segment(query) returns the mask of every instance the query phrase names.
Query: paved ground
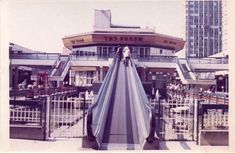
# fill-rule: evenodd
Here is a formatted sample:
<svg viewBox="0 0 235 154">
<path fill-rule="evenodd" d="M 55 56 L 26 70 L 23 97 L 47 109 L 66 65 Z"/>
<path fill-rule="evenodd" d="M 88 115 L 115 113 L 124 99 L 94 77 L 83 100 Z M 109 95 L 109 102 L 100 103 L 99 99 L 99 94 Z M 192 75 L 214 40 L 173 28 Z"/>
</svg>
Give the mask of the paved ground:
<svg viewBox="0 0 235 154">
<path fill-rule="evenodd" d="M 17 153 L 36 153 L 34 152 L 41 153 L 45 152 L 62 153 L 73 153 L 82 152 L 84 151 L 85 153 L 90 152 L 92 153 L 97 151 L 92 149 L 88 149 L 82 148 L 82 138 L 81 137 L 77 138 L 62 138 L 49 141 L 38 141 L 30 140 L 14 139 L 10 139 L 8 144 L 6 140 L 5 144 L 6 143 L 4 146 L 6 150 L 7 145 L 9 144 L 9 148 L 6 152 Z M 196 142 L 184 142 L 168 141 L 166 142 L 161 142 L 160 145 L 161 151 L 156 151 L 157 152 L 164 153 L 173 152 L 173 153 L 181 151 L 182 152 L 188 153 L 192 153 L 192 151 L 206 153 L 210 152 L 217 153 L 233 152 L 234 154 L 235 149 L 227 146 L 200 146 L 196 145 Z M 77 131 L 78 130 L 82 130 L 81 125 L 82 127 L 82 121 L 79 121 L 77 125 L 75 126 Z M 145 151 L 144 152 L 144 153 L 148 152 L 155 153 L 155 151 Z M 134 150 L 136 151 L 134 152 L 143 152 L 143 151 Z M 132 153 L 133 153 L 133 151 L 128 151 Z M 0 150 L 1 154 L 2 150 Z"/>
<path fill-rule="evenodd" d="M 9 148 L 10 148 L 9 152 L 16 153 L 20 153 L 25 152 L 23 153 L 31 152 L 29 153 L 35 152 L 39 152 L 37 153 L 44 152 L 58 152 L 62 153 L 79 152 L 85 151 L 86 152 L 96 152 L 92 149 L 83 149 L 81 146 L 82 143 L 81 138 L 74 139 L 70 138 L 71 139 L 60 139 L 56 141 L 34 141 L 26 140 L 10 139 L 10 144 Z M 199 146 L 194 143 L 196 142 L 176 142 L 171 141 L 167 142 L 162 142 L 160 143 L 161 151 L 155 151 L 158 152 L 164 152 L 162 153 L 169 152 L 173 153 L 175 152 L 192 153 L 193 151 L 195 152 L 208 153 L 210 152 L 217 153 L 234 152 L 230 147 L 226 146 Z M 155 152 L 151 150 L 152 151 L 145 151 L 144 153 L 148 152 L 155 153 Z M 134 152 L 142 152 L 138 150 Z M 127 151 L 132 153 L 135 151 Z"/>
</svg>

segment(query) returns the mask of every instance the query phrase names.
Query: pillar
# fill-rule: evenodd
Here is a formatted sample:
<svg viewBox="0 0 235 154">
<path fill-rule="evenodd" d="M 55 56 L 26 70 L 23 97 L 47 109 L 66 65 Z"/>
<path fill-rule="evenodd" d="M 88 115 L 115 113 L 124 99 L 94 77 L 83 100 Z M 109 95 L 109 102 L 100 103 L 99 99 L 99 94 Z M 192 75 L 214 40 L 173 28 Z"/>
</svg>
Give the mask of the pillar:
<svg viewBox="0 0 235 154">
<path fill-rule="evenodd" d="M 14 70 L 15 74 L 14 79 L 14 83 L 13 87 L 16 88 L 18 88 L 18 80 L 19 72 L 18 67 L 15 67 Z"/>
<path fill-rule="evenodd" d="M 75 82 L 74 84 L 75 80 L 75 71 L 71 69 L 69 71 L 69 85 L 75 85 Z"/>
<path fill-rule="evenodd" d="M 99 71 L 97 67 L 96 70 L 96 79 L 95 77 L 96 80 L 94 81 L 100 81 L 99 78 Z"/>
<path fill-rule="evenodd" d="M 57 87 L 61 87 L 63 85 L 63 81 L 57 80 Z"/>
<path fill-rule="evenodd" d="M 11 64 L 10 63 L 9 72 L 9 84 L 10 88 L 13 88 L 13 82 L 12 69 L 13 69 Z"/>
<path fill-rule="evenodd" d="M 100 66 L 100 81 L 103 81 L 103 79 L 104 71 L 103 73 L 104 69 L 103 66 Z"/>
<path fill-rule="evenodd" d="M 223 77 L 225 78 L 225 92 L 228 92 L 228 76 Z"/>
<path fill-rule="evenodd" d="M 142 80 L 142 82 L 146 82 L 146 68 L 142 68 L 141 72 L 142 76 L 141 74 Z"/>
</svg>

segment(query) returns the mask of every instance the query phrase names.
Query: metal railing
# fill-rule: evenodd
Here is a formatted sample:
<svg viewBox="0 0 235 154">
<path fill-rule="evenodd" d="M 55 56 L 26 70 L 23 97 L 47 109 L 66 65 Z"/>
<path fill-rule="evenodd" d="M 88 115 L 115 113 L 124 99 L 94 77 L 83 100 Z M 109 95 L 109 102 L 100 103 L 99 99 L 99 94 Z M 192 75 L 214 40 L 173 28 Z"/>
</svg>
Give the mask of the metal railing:
<svg viewBox="0 0 235 154">
<path fill-rule="evenodd" d="M 69 57 L 70 60 L 75 61 L 77 60 L 82 61 L 95 61 L 100 60 L 98 61 L 103 60 L 105 60 L 103 61 L 110 59 L 108 58 L 113 58 L 114 56 L 114 54 L 110 54 L 105 56 L 105 55 L 94 54 L 90 55 L 84 55 L 70 54 Z"/>
<path fill-rule="evenodd" d="M 20 53 L 16 54 L 12 54 L 10 55 L 10 59 L 29 59 L 44 60 L 57 60 L 59 58 L 60 54 L 58 53 Z"/>
<path fill-rule="evenodd" d="M 10 100 L 10 126 L 13 125 L 17 126 L 16 125 L 20 126 L 24 125 L 25 126 L 33 126 L 46 127 L 45 122 L 46 114 L 45 116 L 46 99 L 44 98 L 39 98 L 41 99 L 31 100 Z"/>
<path fill-rule="evenodd" d="M 82 97 L 78 97 L 77 89 L 64 92 L 56 92 L 49 95 L 42 95 L 38 98 L 30 99 L 16 99 L 10 100 L 10 126 L 11 130 L 10 133 L 12 138 L 37 139 L 43 140 L 48 139 L 54 139 L 57 137 L 82 137 L 82 129 L 78 123 L 82 118 L 86 118 L 82 112 L 83 111 L 87 112 L 87 109 L 92 102 L 93 98 L 88 94 L 88 98 L 84 102 Z M 23 132 L 23 134 L 17 134 L 17 130 Z M 33 131 L 37 128 L 37 132 Z M 31 131 L 32 129 L 33 133 Z"/>
<path fill-rule="evenodd" d="M 83 118 L 83 121 L 88 108 L 92 103 L 92 101 L 90 98 L 86 100 L 84 100 L 84 98 L 76 96 L 77 97 L 64 97 L 60 95 L 52 95 L 50 98 L 49 105 L 50 109 L 48 114 L 50 115 L 50 125 L 48 126 L 49 138 L 55 138 L 60 137 L 58 138 L 65 137 L 81 137 L 84 135 L 83 132 L 84 128 L 82 128 L 79 124 Z"/>
<path fill-rule="evenodd" d="M 163 56 L 153 55 L 143 56 L 137 55 L 132 58 L 137 59 L 138 59 L 139 62 L 156 62 L 171 63 L 175 63 L 177 61 L 177 57 L 175 56 Z"/>
<path fill-rule="evenodd" d="M 190 63 L 205 64 L 228 64 L 228 59 L 226 58 L 214 59 L 216 58 L 205 58 L 207 59 L 202 58 L 198 59 L 199 58 L 189 58 L 186 60 Z"/>
<path fill-rule="evenodd" d="M 169 90 L 168 88 L 167 93 L 169 97 L 170 95 L 170 97 L 178 95 L 178 96 L 182 96 L 182 98 L 187 98 L 185 97 L 192 98 L 193 100 L 197 99 L 198 100 L 200 99 L 203 104 L 229 104 L 229 99 L 228 94 L 222 94 L 214 93 L 202 92 L 190 90 L 184 90 L 179 88 L 176 90 Z"/>
<path fill-rule="evenodd" d="M 76 87 L 62 87 L 64 88 L 59 87 L 61 88 L 56 88 L 40 89 L 34 89 L 18 90 L 19 89 L 11 90 L 10 93 L 10 100 L 23 100 L 32 99 L 45 96 L 48 95 L 58 94 L 59 93 L 61 95 L 66 95 L 72 92 L 73 92 L 75 95 L 77 91 L 78 91 Z"/>
</svg>

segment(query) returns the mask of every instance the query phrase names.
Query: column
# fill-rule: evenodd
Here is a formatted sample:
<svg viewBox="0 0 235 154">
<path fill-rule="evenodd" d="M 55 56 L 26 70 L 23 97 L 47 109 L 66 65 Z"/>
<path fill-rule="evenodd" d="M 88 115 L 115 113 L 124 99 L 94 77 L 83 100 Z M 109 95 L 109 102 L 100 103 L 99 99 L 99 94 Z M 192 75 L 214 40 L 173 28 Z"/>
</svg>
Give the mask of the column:
<svg viewBox="0 0 235 154">
<path fill-rule="evenodd" d="M 63 85 L 63 81 L 57 80 L 57 87 L 62 87 Z"/>
<path fill-rule="evenodd" d="M 74 70 L 70 69 L 69 72 L 69 85 L 74 85 L 74 82 L 75 74 Z"/>
<path fill-rule="evenodd" d="M 225 80 L 225 92 L 228 92 L 228 75 L 226 76 L 227 75 L 224 76 Z"/>
<path fill-rule="evenodd" d="M 10 63 L 9 72 L 9 84 L 10 88 L 13 88 L 13 81 L 12 70 L 13 68 L 11 64 Z"/>
<path fill-rule="evenodd" d="M 142 76 L 141 74 L 142 79 L 142 82 L 145 82 L 146 80 L 146 68 L 142 68 L 141 72 Z"/>
<path fill-rule="evenodd" d="M 14 83 L 13 87 L 15 88 L 18 88 L 18 77 L 19 71 L 18 73 L 18 69 L 17 65 L 14 69 L 15 74 L 14 78 L 14 82 L 13 85 Z"/>
<path fill-rule="evenodd" d="M 96 75 L 95 73 L 96 77 L 96 80 L 94 81 L 100 81 L 99 78 L 99 71 L 97 66 L 96 68 Z"/>
<path fill-rule="evenodd" d="M 103 70 L 103 66 L 100 66 L 100 81 L 103 81 L 103 74 L 104 76 Z"/>
</svg>

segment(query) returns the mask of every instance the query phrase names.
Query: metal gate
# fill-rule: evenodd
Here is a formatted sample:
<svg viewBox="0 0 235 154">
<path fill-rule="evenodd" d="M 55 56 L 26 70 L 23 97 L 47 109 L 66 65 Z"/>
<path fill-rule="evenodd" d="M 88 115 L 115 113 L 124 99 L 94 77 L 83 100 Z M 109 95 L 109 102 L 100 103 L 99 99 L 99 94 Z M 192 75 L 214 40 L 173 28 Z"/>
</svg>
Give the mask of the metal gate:
<svg viewBox="0 0 235 154">
<path fill-rule="evenodd" d="M 83 126 L 85 126 L 83 116 L 84 118 L 88 108 L 88 106 L 92 103 L 92 99 L 85 99 L 81 97 L 68 97 L 60 96 L 56 95 L 58 96 L 51 96 L 49 102 L 49 138 L 71 138 L 82 137 L 84 133 L 85 129 Z"/>
<path fill-rule="evenodd" d="M 194 118 L 196 118 L 195 105 L 193 98 L 188 97 L 182 94 L 183 93 L 178 93 L 174 92 L 176 93 L 168 93 L 168 97 L 166 100 L 162 100 L 159 102 L 155 102 L 156 104 L 156 112 L 159 113 L 156 120 L 157 124 L 157 131 L 158 135 L 161 140 L 194 140 L 195 136 L 194 132 L 195 128 L 195 122 Z"/>
</svg>

